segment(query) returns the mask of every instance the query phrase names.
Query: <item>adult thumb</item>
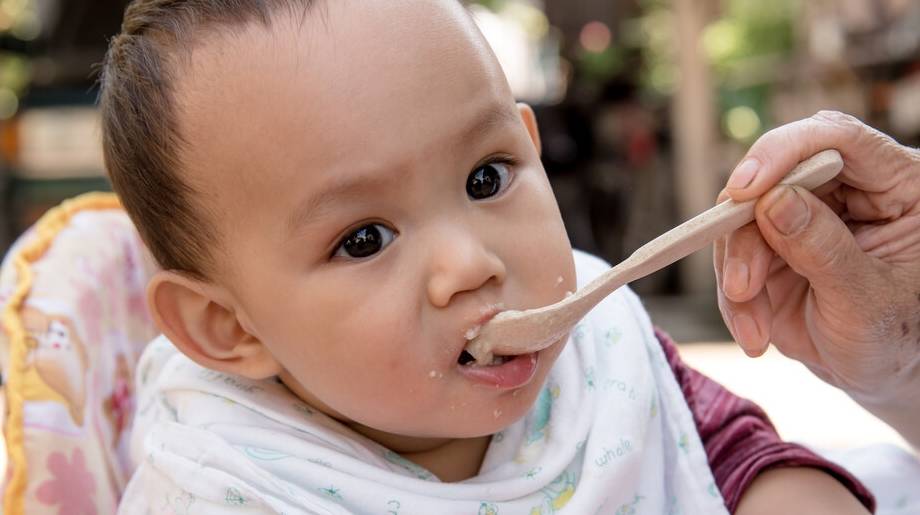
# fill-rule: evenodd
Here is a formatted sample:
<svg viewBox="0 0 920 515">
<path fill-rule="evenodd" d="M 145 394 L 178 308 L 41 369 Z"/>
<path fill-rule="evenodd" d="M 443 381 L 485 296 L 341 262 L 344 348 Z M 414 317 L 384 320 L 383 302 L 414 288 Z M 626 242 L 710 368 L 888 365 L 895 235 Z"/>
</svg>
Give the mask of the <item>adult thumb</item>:
<svg viewBox="0 0 920 515">
<path fill-rule="evenodd" d="M 797 273 L 805 277 L 818 292 L 848 290 L 864 282 L 865 276 L 872 273 L 874 268 L 871 258 L 862 251 L 846 224 L 822 201 L 806 189 L 796 186 L 780 185 L 769 192 L 758 201 L 755 211 L 756 221 L 766 243 Z"/>
</svg>

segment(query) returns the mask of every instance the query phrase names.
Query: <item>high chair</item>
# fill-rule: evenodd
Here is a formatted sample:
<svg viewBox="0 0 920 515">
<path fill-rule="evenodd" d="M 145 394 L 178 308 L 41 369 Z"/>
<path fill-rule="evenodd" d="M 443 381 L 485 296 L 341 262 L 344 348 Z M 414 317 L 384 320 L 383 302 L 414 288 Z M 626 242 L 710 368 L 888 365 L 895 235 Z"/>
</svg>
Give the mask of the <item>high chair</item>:
<svg viewBox="0 0 920 515">
<path fill-rule="evenodd" d="M 134 405 L 134 367 L 144 347 L 157 333 L 145 307 L 145 285 L 156 267 L 115 195 L 94 193 L 69 200 L 50 211 L 13 245 L 0 268 L 0 357 L 2 365 L 4 411 L 3 432 L 6 447 L 3 486 L 3 514 L 16 515 L 115 513 L 120 495 L 132 473 L 129 456 L 130 426 Z"/>
</svg>

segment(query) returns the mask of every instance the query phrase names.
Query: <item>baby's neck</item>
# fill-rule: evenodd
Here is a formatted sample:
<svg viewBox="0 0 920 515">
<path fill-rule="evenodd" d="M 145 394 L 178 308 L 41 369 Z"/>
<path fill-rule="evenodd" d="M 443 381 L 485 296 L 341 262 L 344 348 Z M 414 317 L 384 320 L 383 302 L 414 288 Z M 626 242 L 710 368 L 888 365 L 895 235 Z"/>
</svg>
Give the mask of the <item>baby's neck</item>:
<svg viewBox="0 0 920 515">
<path fill-rule="evenodd" d="M 449 440 L 441 446 L 432 450 L 416 453 L 403 453 L 404 457 L 430 471 L 442 481 L 447 482 L 459 482 L 473 477 L 478 474 L 487 449 L 491 440 L 490 436 L 474 438 Z"/>
<path fill-rule="evenodd" d="M 347 424 L 350 428 L 384 446 L 429 471 L 444 482 L 458 482 L 472 477 L 478 474 L 492 436 L 460 439 L 415 438 L 381 432 L 371 428 L 355 424 Z"/>
</svg>

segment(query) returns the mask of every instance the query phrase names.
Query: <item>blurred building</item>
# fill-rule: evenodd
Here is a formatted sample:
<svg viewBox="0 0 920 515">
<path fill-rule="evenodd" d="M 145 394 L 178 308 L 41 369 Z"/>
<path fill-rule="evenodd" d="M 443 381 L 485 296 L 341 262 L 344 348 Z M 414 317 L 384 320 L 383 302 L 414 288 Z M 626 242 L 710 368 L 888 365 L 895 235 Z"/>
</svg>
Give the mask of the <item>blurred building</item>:
<svg viewBox="0 0 920 515">
<path fill-rule="evenodd" d="M 0 244 L 2 248 L 46 210 L 66 198 L 85 191 L 109 188 L 103 170 L 95 88 L 95 65 L 100 62 L 109 38 L 117 32 L 126 0 L 65 1 L 51 0 L 0 0 L 0 151 L 0 182 L 3 194 L 0 204 Z"/>
</svg>

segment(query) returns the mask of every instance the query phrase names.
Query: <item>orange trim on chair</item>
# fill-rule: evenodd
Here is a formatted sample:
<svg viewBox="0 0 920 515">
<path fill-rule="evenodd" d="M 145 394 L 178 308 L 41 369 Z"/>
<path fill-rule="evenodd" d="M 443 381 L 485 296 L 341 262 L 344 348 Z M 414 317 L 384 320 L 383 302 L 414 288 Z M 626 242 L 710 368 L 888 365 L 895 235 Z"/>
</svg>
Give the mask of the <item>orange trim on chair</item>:
<svg viewBox="0 0 920 515">
<path fill-rule="evenodd" d="M 8 410 L 6 423 L 4 429 L 9 459 L 9 476 L 3 499 L 3 514 L 8 515 L 24 515 L 24 497 L 27 486 L 27 464 L 24 447 L 22 382 L 28 350 L 25 330 L 19 313 L 32 287 L 32 264 L 39 260 L 49 249 L 54 239 L 68 224 L 71 218 L 80 211 L 122 209 L 121 203 L 114 193 L 88 193 L 66 201 L 44 214 L 36 224 L 34 240 L 25 244 L 11 259 L 17 273 L 15 290 L 2 314 L 2 319 L 10 340 L 10 363 L 5 384 Z"/>
</svg>

